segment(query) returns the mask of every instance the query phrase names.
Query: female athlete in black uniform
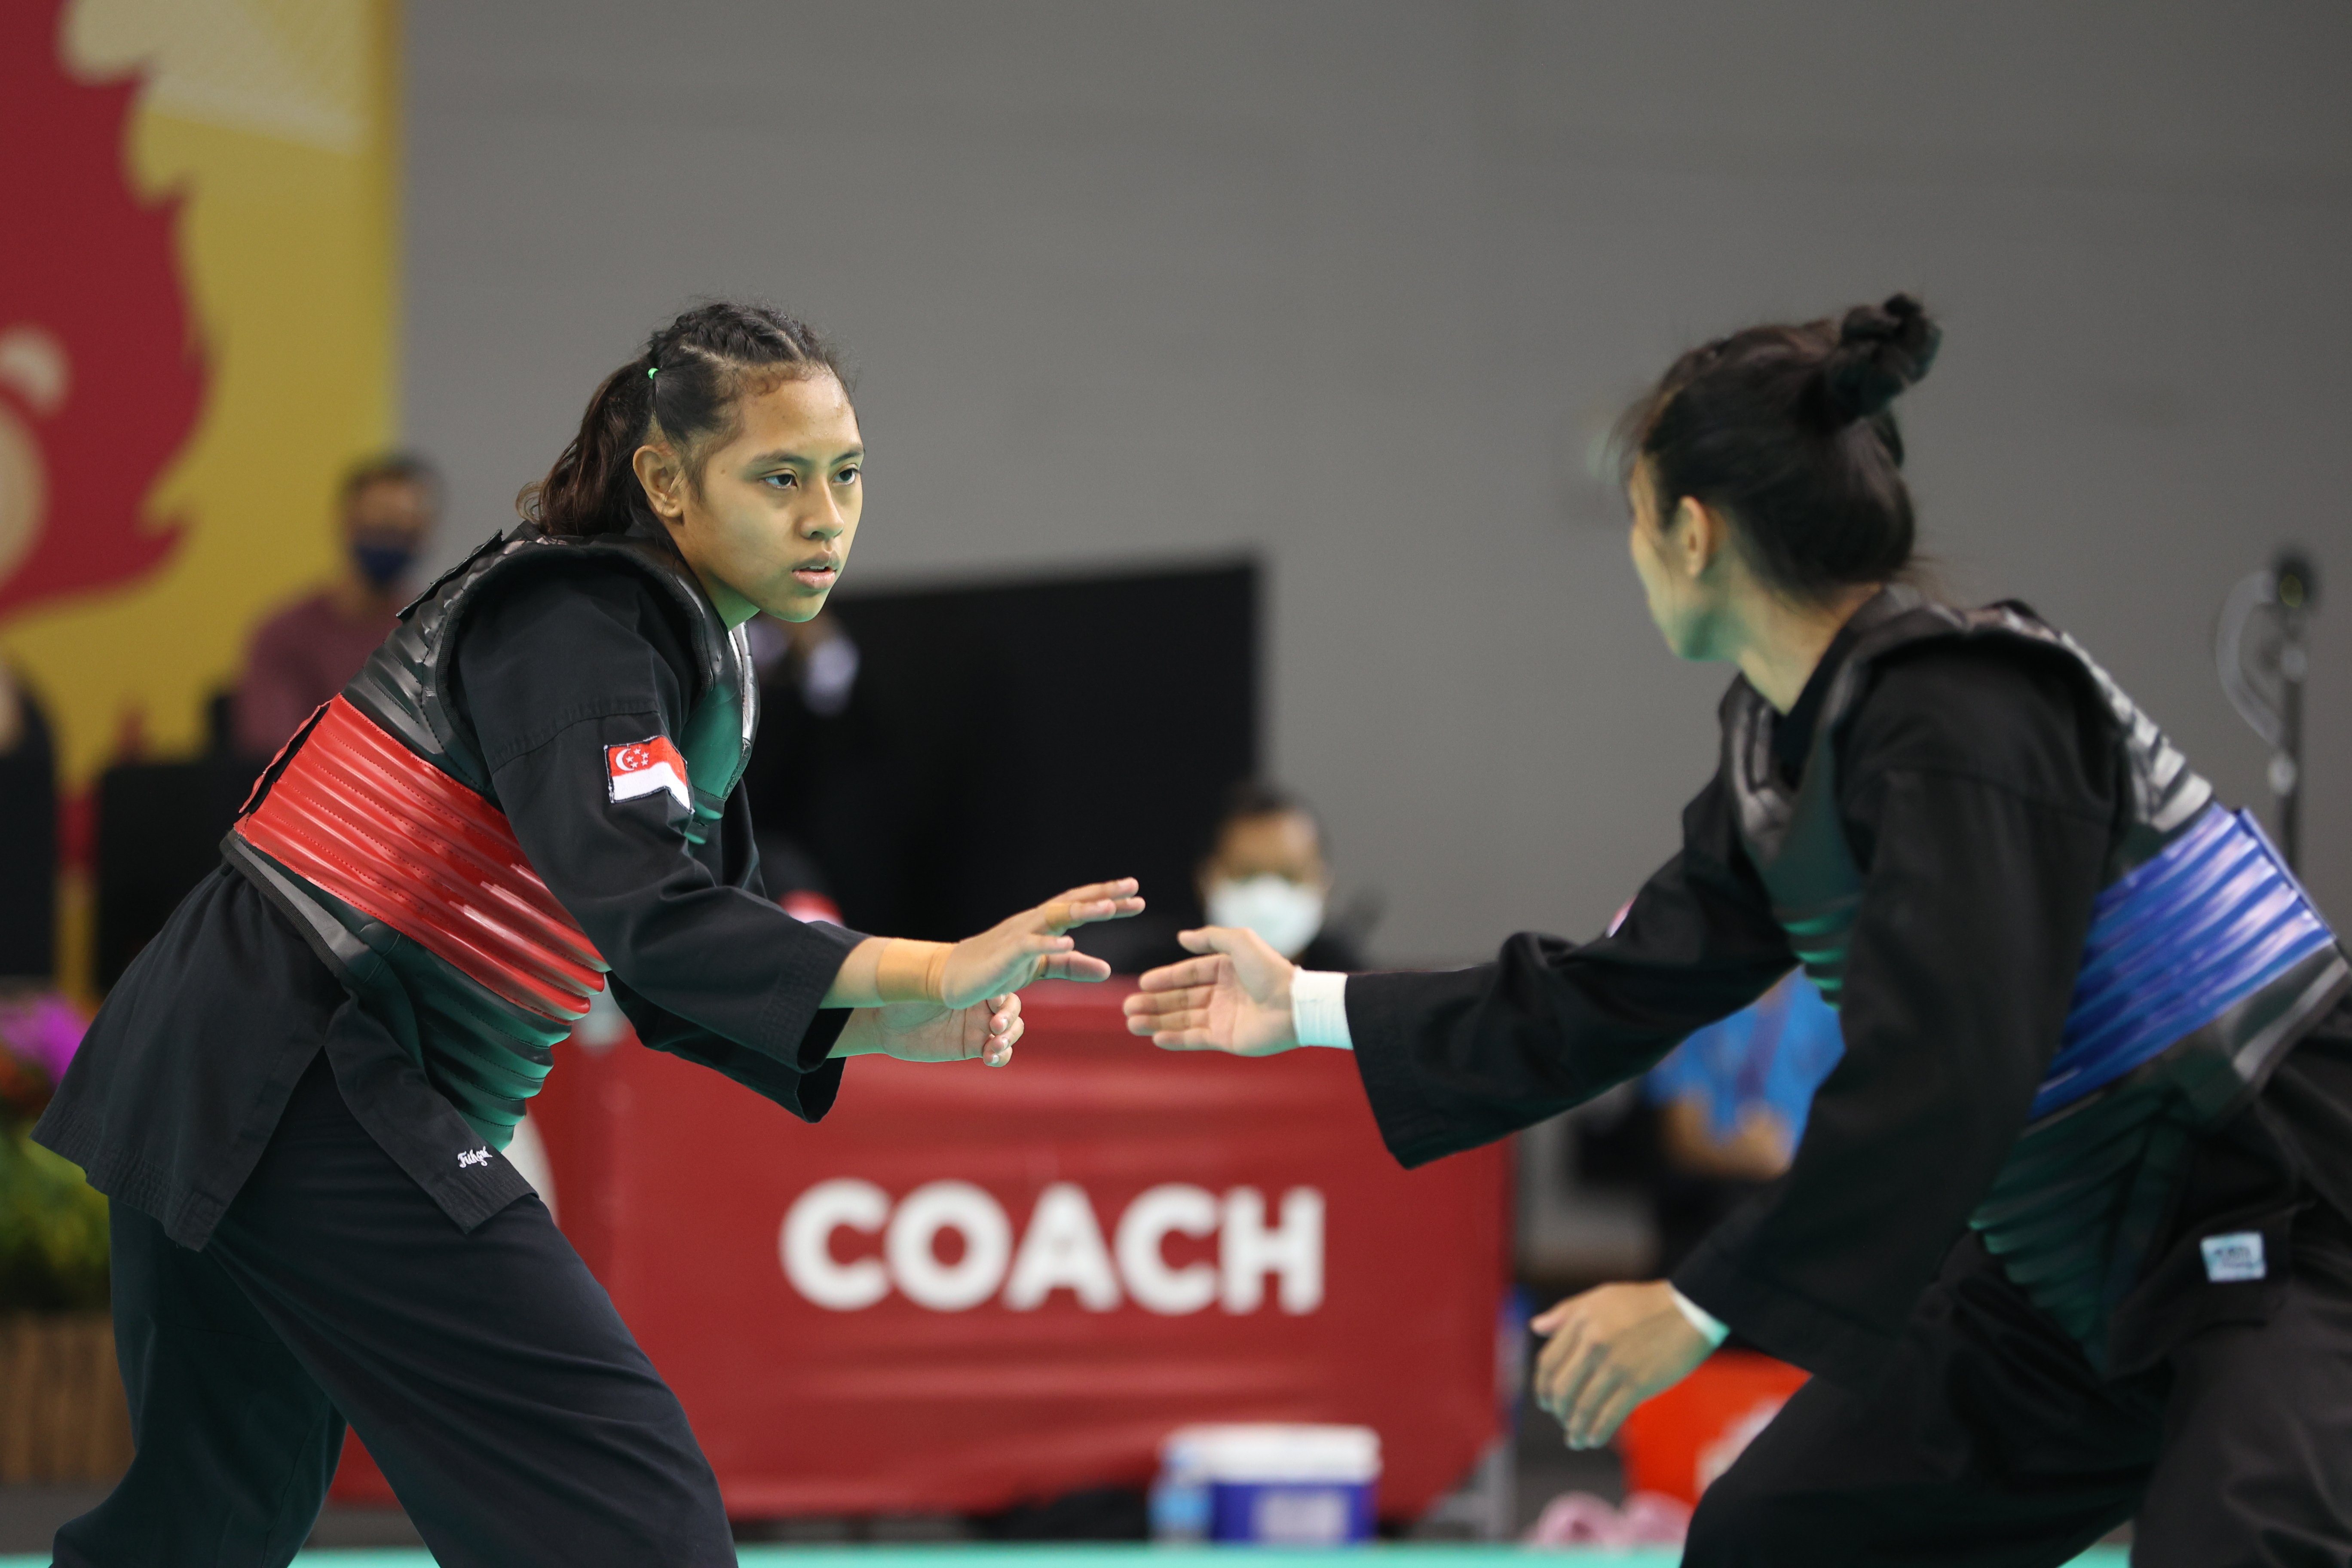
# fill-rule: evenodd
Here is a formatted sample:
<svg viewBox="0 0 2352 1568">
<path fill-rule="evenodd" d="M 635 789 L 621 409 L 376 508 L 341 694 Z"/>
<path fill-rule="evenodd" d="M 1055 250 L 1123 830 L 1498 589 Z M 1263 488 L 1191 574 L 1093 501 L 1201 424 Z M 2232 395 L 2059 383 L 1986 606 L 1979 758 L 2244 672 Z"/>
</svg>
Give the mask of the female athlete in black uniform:
<svg viewBox="0 0 2352 1568">
<path fill-rule="evenodd" d="M 1022 1031 L 1017 989 L 1045 975 L 1099 980 L 1108 967 L 1075 952 L 1067 928 L 1139 910 L 1132 881 L 1086 887 L 954 945 L 870 938 L 789 917 L 763 895 L 740 779 L 756 724 L 756 685 L 741 626 L 759 611 L 803 621 L 820 610 L 847 556 L 861 512 L 863 449 L 856 416 L 831 353 L 803 324 L 769 310 L 717 303 L 683 314 L 597 390 L 573 444 L 525 500 L 526 525 L 491 541 L 423 595 L 362 672 L 272 762 L 225 846 L 225 866 L 189 897 L 115 989 L 37 1133 L 113 1199 L 114 1316 L 138 1452 L 117 1490 L 57 1536 L 58 1564 L 284 1564 L 310 1533 L 351 1421 L 443 1564 L 731 1564 L 734 1555 L 714 1479 L 678 1405 L 520 1175 L 498 1153 L 594 991 L 606 984 L 646 1045 L 714 1068 L 811 1121 L 831 1106 L 848 1055 L 1004 1063 Z"/>
<path fill-rule="evenodd" d="M 1841 1010 L 1844 1058 L 1820 1089 L 1791 1172 L 1725 1222 L 1666 1281 L 1602 1287 L 1547 1312 L 1536 1393 L 1579 1447 L 1605 1442 L 1633 1405 L 1685 1376 L 1729 1329 L 1818 1374 L 1703 1498 L 1684 1561 L 1707 1564 L 2057 1564 L 2136 1513 L 2138 1564 L 2352 1563 L 2352 1030 L 2345 953 L 2248 817 L 2231 813 L 2082 648 L 2016 604 L 1960 611 L 1898 584 L 1914 536 L 1891 399 L 1928 368 L 1938 333 L 1915 301 L 1901 296 L 1834 322 L 1748 330 L 1684 355 L 1631 417 L 1632 553 L 1654 617 L 1676 655 L 1735 662 L 1717 774 L 1684 812 L 1684 848 L 1643 887 L 1613 934 L 1583 945 L 1522 933 L 1490 964 L 1447 973 L 1337 976 L 1297 970 L 1244 931 L 1186 932 L 1194 958 L 1144 976 L 1129 1026 L 1164 1047 L 1263 1055 L 1301 1045 L 1352 1046 L 1381 1131 L 1401 1160 L 1417 1164 L 1545 1119 L 1647 1068 L 1688 1031 L 1743 1006 L 1798 963 Z"/>
</svg>

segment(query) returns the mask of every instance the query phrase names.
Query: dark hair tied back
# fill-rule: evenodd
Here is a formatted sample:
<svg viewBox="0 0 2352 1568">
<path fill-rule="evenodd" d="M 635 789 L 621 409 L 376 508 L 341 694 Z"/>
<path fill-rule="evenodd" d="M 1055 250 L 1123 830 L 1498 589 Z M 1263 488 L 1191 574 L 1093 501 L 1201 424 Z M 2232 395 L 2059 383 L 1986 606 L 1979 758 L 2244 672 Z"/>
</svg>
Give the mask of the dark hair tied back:
<svg viewBox="0 0 2352 1568">
<path fill-rule="evenodd" d="M 744 393 L 781 381 L 831 375 L 845 383 L 836 352 L 804 323 L 770 307 L 714 300 L 690 309 L 654 333 L 639 356 L 607 375 L 592 396 L 578 432 L 544 478 L 517 496 L 518 513 L 549 533 L 576 536 L 623 532 L 637 521 L 661 532 L 633 468 L 635 451 L 650 440 L 666 439 L 676 447 L 698 479 L 701 456 L 737 429 L 736 403 Z"/>
<path fill-rule="evenodd" d="M 1918 300 L 1906 294 L 1895 294 L 1878 306 L 1858 306 L 1847 312 L 1840 326 L 1838 342 L 1823 367 L 1825 392 L 1832 417 L 1842 424 L 1874 417 L 1885 412 L 1898 394 L 1925 377 L 1940 344 L 1941 332 Z"/>
<path fill-rule="evenodd" d="M 1692 498 L 1729 517 L 1750 564 L 1768 583 L 1792 598 L 1819 601 L 1845 586 L 1891 581 L 1910 563 L 1915 537 L 1914 508 L 1901 471 L 1905 448 L 1891 406 L 1895 396 L 1926 375 L 1940 343 L 1940 331 L 1917 300 L 1899 293 L 1879 305 L 1856 307 L 1838 320 L 1750 328 L 1685 353 L 1624 417 L 1621 450 L 1646 473 L 1662 521 L 1670 523 L 1682 499 Z"/>
</svg>

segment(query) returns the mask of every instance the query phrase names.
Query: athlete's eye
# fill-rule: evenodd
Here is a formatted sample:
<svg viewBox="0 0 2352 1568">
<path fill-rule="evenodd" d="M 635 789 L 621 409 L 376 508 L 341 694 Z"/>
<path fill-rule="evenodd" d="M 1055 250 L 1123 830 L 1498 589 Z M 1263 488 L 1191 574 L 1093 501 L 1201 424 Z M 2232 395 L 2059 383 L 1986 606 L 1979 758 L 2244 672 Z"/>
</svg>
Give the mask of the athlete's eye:
<svg viewBox="0 0 2352 1568">
<path fill-rule="evenodd" d="M 763 475 L 761 482 L 780 489 L 794 488 L 797 484 L 796 476 L 789 471 Z"/>
<path fill-rule="evenodd" d="M 855 483 L 861 478 L 862 470 L 860 467 L 852 465 L 839 471 L 835 477 L 835 482 L 843 484 Z"/>
</svg>

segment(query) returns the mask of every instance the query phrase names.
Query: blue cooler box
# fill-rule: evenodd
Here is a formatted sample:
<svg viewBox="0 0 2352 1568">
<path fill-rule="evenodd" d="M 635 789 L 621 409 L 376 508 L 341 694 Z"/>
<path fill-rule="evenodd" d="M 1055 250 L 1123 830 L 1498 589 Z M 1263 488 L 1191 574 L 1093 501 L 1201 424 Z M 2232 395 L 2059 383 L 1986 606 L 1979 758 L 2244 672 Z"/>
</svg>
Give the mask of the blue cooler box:
<svg viewBox="0 0 2352 1568">
<path fill-rule="evenodd" d="M 1197 1426 L 1180 1429 L 1162 1443 L 1160 1475 L 1150 1498 L 1154 1538 L 1267 1545 L 1328 1546 L 1372 1540 L 1381 1449 L 1377 1432 L 1359 1426 L 1267 1425 Z"/>
</svg>

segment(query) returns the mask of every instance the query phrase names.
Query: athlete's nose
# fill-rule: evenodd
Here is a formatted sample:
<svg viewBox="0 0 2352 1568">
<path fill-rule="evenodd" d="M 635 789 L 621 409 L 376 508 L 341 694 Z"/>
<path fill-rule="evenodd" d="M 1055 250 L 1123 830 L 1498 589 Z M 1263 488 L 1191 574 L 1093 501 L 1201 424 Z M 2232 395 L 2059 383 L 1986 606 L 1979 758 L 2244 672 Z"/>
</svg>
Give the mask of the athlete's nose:
<svg viewBox="0 0 2352 1568">
<path fill-rule="evenodd" d="M 837 500 L 828 491 L 820 491 L 820 503 L 807 513 L 803 523 L 803 531 L 805 537 L 820 542 L 828 542 L 846 531 L 848 525 Z"/>
</svg>

